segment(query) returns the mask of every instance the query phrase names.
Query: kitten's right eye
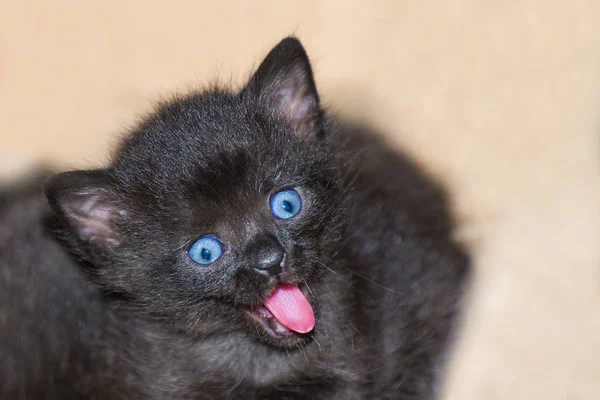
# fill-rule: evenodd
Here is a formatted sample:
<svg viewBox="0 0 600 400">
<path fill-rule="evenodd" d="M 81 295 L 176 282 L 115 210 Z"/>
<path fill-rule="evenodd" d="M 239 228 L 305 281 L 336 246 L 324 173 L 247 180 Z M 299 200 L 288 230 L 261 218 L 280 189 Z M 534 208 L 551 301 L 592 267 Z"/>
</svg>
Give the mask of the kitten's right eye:
<svg viewBox="0 0 600 400">
<path fill-rule="evenodd" d="M 214 236 L 204 236 L 197 240 L 192 246 L 188 252 L 189 257 L 196 263 L 206 265 L 211 264 L 221 257 L 223 251 L 221 242 Z"/>
</svg>

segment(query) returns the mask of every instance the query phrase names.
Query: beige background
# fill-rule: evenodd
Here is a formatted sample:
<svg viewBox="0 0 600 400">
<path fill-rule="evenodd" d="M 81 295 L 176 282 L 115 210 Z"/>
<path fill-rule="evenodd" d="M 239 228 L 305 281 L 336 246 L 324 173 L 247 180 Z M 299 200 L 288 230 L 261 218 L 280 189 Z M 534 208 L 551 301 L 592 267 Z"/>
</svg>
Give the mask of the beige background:
<svg viewBox="0 0 600 400">
<path fill-rule="evenodd" d="M 477 270 L 461 338 L 447 382 L 447 399 L 600 399 L 600 282 L 598 152 L 600 105 L 600 1 L 505 1 L 497 0 L 352 2 L 348 1 L 256 2 L 140 1 L 0 1 L 0 176 L 9 177 L 42 159 L 68 168 L 104 164 L 111 144 L 157 99 L 216 79 L 239 84 L 272 45 L 288 33 L 299 33 L 312 57 L 318 83 L 326 104 L 333 110 L 376 126 L 450 185 L 461 226 L 458 234 L 473 247 Z"/>
</svg>

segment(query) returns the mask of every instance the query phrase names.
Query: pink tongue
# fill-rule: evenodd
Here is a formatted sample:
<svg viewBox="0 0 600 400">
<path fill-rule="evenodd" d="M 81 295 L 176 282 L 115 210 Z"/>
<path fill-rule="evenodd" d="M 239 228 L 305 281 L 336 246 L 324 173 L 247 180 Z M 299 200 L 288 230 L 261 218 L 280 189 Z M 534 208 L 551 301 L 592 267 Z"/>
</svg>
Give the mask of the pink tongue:
<svg viewBox="0 0 600 400">
<path fill-rule="evenodd" d="M 265 300 L 264 305 L 278 321 L 280 323 L 289 329 L 301 333 L 306 333 L 311 331 L 315 325 L 315 319 L 313 311 L 309 303 L 298 287 L 292 284 L 280 284 L 270 296 Z"/>
</svg>

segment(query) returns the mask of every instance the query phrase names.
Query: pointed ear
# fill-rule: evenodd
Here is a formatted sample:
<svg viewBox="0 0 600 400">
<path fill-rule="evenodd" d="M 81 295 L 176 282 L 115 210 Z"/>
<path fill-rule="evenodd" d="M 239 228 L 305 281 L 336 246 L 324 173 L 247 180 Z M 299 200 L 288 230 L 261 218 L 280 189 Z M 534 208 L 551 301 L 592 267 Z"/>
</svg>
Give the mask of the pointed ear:
<svg viewBox="0 0 600 400">
<path fill-rule="evenodd" d="M 120 208 L 108 173 L 104 170 L 94 170 L 92 171 L 75 171 L 58 174 L 50 179 L 46 185 L 46 194 L 50 204 L 59 217 L 70 229 L 70 234 L 83 244 L 92 244 L 107 248 L 119 244 L 120 238 L 114 223 L 118 216 L 124 213 Z"/>
<path fill-rule="evenodd" d="M 308 57 L 302 45 L 298 39 L 289 36 L 283 40 L 271 50 L 249 82 L 243 93 L 247 95 L 255 96 L 268 107 L 275 110 L 289 119 L 296 135 L 300 137 L 307 137 L 319 135 L 322 128 L 322 112 L 319 105 L 319 99 L 313 77 L 312 71 Z"/>
</svg>

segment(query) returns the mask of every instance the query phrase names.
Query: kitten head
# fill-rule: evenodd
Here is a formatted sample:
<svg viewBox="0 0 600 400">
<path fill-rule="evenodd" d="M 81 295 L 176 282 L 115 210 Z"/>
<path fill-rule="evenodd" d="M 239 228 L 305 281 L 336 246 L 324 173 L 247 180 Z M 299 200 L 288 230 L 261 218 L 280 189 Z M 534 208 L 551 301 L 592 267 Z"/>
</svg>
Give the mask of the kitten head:
<svg viewBox="0 0 600 400">
<path fill-rule="evenodd" d="M 339 188 L 332 150 L 324 139 L 324 121 L 309 62 L 303 47 L 297 39 L 287 37 L 271 51 L 241 92 L 213 90 L 174 100 L 163 105 L 126 138 L 109 168 L 99 170 L 67 172 L 54 177 L 47 183 L 47 196 L 60 222 L 59 233 L 69 248 L 87 265 L 92 277 L 109 292 L 123 296 L 152 315 L 163 319 L 188 334 L 197 336 L 241 330 L 275 346 L 291 347 L 309 339 L 311 308 L 317 306 L 308 289 L 324 271 L 319 261 L 333 246 L 339 234 Z M 284 309 L 290 301 L 298 310 L 289 312 Z"/>
</svg>

